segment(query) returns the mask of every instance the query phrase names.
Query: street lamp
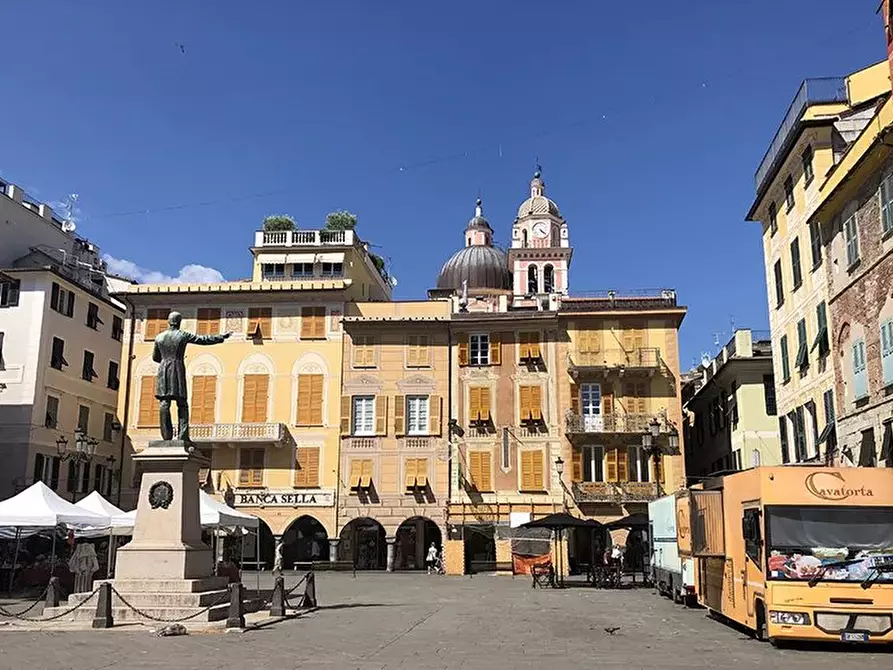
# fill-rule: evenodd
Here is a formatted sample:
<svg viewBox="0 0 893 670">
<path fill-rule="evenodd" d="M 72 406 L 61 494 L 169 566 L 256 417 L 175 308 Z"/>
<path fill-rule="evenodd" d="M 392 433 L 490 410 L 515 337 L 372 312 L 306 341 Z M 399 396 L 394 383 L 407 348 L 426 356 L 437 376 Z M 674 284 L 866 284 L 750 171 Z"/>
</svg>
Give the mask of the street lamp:
<svg viewBox="0 0 893 670">
<path fill-rule="evenodd" d="M 94 459 L 99 442 L 96 438 L 88 437 L 84 431 L 77 429 L 75 432 L 75 446 L 74 450 L 70 449 L 67 437 L 61 435 L 56 441 L 57 451 L 62 462 L 69 461 L 80 464 L 82 469 L 86 465 L 89 474 L 89 465 Z M 77 490 L 73 492 L 73 498 L 76 498 Z M 81 474 L 81 479 L 83 482 L 83 477 Z"/>
<path fill-rule="evenodd" d="M 661 425 L 657 418 L 653 418 L 648 425 L 648 431 L 642 436 L 642 446 L 651 457 L 653 462 L 653 467 L 656 481 L 659 482 L 660 478 L 659 474 L 661 449 L 657 442 L 660 435 Z"/>
<path fill-rule="evenodd" d="M 556 459 L 554 463 L 556 472 L 558 476 L 560 485 L 562 490 L 563 500 L 563 509 L 567 511 L 566 495 L 566 491 L 562 476 L 564 471 L 564 462 L 560 455 Z"/>
</svg>

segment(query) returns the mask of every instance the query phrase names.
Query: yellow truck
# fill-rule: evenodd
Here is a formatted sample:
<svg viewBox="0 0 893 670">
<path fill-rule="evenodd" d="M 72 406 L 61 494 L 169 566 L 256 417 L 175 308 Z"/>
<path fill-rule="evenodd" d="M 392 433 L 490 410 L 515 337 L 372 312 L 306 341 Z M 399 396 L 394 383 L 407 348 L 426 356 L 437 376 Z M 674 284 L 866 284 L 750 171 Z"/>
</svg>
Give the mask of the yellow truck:
<svg viewBox="0 0 893 670">
<path fill-rule="evenodd" d="M 757 468 L 708 480 L 676 495 L 677 537 L 680 555 L 694 558 L 696 589 L 699 603 L 714 613 L 748 628 L 758 637 L 777 644 L 789 640 L 871 643 L 893 642 L 893 468 L 841 468 L 786 466 Z"/>
</svg>

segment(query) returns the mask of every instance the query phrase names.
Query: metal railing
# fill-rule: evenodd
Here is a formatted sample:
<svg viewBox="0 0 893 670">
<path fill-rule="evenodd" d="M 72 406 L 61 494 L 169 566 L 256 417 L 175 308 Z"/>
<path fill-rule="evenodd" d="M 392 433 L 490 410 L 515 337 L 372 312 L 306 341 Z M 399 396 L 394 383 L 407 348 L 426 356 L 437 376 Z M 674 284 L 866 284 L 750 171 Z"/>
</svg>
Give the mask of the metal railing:
<svg viewBox="0 0 893 670">
<path fill-rule="evenodd" d="M 805 79 L 799 88 L 771 142 L 755 174 L 755 189 L 758 194 L 765 186 L 764 182 L 777 166 L 782 159 L 782 152 L 790 139 L 803 113 L 808 106 L 814 104 L 840 102 L 846 102 L 848 98 L 845 77 L 826 77 Z"/>
<path fill-rule="evenodd" d="M 287 431 L 284 423 L 221 423 L 192 425 L 189 430 L 191 439 L 196 442 L 276 442 L 283 441 L 286 437 Z"/>
<path fill-rule="evenodd" d="M 606 414 L 595 416 L 582 416 L 573 412 L 567 412 L 565 419 L 565 432 L 569 434 L 627 433 L 645 433 L 649 431 L 650 424 L 656 420 L 660 425 L 661 434 L 669 432 L 666 420 L 662 414 L 646 413 Z"/>
<path fill-rule="evenodd" d="M 588 367 L 611 368 L 621 367 L 634 368 L 660 368 L 662 363 L 660 349 L 656 347 L 642 347 L 629 351 L 621 348 L 605 349 L 595 352 L 573 352 L 568 355 L 568 367 Z"/>
<path fill-rule="evenodd" d="M 255 238 L 255 246 L 259 247 L 268 246 L 285 247 L 298 246 L 351 246 L 355 244 L 356 238 L 354 231 L 348 230 L 306 230 L 264 231 L 256 231 Z"/>
<path fill-rule="evenodd" d="M 645 502 L 656 499 L 661 493 L 659 484 L 655 482 L 575 482 L 572 487 L 574 499 L 579 502 Z"/>
</svg>

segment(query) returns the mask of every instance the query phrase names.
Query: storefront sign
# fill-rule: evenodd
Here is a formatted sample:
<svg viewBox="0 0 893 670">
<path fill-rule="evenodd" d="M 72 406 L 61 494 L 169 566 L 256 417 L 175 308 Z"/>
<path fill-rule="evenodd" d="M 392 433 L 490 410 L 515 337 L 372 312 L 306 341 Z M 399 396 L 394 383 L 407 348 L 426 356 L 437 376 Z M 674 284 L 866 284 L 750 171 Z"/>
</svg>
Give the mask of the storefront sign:
<svg viewBox="0 0 893 670">
<path fill-rule="evenodd" d="M 829 501 L 841 501 L 853 498 L 873 497 L 873 490 L 864 486 L 856 487 L 847 483 L 843 475 L 836 472 L 816 472 L 808 475 L 805 480 L 805 484 L 808 491 L 818 498 Z"/>
<path fill-rule="evenodd" d="M 237 490 L 234 494 L 234 507 L 284 507 L 317 506 L 322 507 L 334 505 L 334 491 L 330 489 L 290 489 L 281 491 L 259 490 Z"/>
</svg>

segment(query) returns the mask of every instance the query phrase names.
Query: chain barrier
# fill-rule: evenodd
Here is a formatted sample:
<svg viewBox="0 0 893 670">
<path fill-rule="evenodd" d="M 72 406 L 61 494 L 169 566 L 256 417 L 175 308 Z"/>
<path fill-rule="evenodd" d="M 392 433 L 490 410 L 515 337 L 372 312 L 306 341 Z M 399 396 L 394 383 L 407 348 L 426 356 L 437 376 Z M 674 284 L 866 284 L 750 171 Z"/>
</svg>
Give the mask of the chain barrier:
<svg viewBox="0 0 893 670">
<path fill-rule="evenodd" d="M 309 577 L 312 573 L 312 571 L 306 573 L 295 585 L 286 591 L 283 592 L 283 602 L 287 610 L 288 609 L 296 609 L 291 606 L 289 601 L 288 596 L 292 594 L 297 588 L 307 581 Z M 303 600 L 304 594 L 301 594 L 302 602 Z"/>
<path fill-rule="evenodd" d="M 0 615 L 6 616 L 29 622 L 35 622 L 37 623 L 54 621 L 68 615 L 81 608 L 95 596 L 99 593 L 100 587 L 98 587 L 84 599 L 70 608 L 50 617 L 42 618 L 24 617 L 19 614 L 11 613 L 0 606 Z"/>
<path fill-rule="evenodd" d="M 211 609 L 229 601 L 230 595 L 228 590 L 216 601 L 196 612 L 185 617 L 171 618 L 156 617 L 145 612 L 127 601 L 112 585 L 111 589 L 114 595 L 116 595 L 124 605 L 142 617 L 154 621 L 161 623 L 177 623 L 187 621 L 198 617 L 207 612 Z"/>
<path fill-rule="evenodd" d="M 43 602 L 49 589 L 49 582 L 41 594 L 34 603 L 33 603 L 23 611 L 15 613 L 10 612 L 4 608 L 0 606 L 0 616 L 17 617 L 25 614 L 34 609 L 39 604 Z"/>
</svg>

